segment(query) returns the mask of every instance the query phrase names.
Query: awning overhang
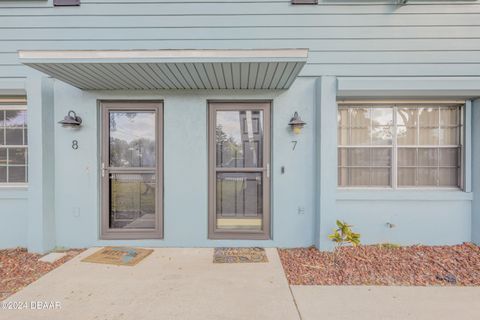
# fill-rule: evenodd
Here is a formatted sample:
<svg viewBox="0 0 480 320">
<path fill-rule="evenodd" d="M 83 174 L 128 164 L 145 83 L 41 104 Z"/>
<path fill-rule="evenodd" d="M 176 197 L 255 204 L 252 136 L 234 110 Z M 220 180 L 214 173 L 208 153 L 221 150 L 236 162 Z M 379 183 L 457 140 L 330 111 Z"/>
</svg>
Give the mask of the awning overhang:
<svg viewBox="0 0 480 320">
<path fill-rule="evenodd" d="M 154 89 L 288 89 L 296 78 L 307 61 L 308 49 L 258 49 L 254 50 L 92 50 L 70 51 L 18 51 L 19 59 L 24 64 L 83 90 Z"/>
</svg>

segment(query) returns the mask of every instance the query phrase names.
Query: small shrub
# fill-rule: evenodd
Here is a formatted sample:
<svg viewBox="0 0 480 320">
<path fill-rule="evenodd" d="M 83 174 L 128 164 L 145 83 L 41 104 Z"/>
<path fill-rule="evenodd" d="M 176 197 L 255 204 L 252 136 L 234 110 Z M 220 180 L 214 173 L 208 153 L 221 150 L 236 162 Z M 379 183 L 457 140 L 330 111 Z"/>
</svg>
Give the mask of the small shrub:
<svg viewBox="0 0 480 320">
<path fill-rule="evenodd" d="M 352 231 L 352 226 L 343 221 L 337 220 L 336 222 L 337 228 L 331 234 L 327 236 L 335 243 L 335 248 L 333 254 L 333 263 L 338 266 L 338 258 L 337 256 L 338 252 L 338 248 L 345 244 L 350 244 L 354 246 L 360 245 L 360 234 Z"/>
<path fill-rule="evenodd" d="M 337 220 L 336 222 L 337 228 L 333 232 L 333 233 L 328 236 L 336 245 L 336 247 L 340 247 L 344 244 L 350 244 L 356 246 L 360 244 L 360 234 L 352 231 L 352 226 L 343 221 Z"/>
</svg>

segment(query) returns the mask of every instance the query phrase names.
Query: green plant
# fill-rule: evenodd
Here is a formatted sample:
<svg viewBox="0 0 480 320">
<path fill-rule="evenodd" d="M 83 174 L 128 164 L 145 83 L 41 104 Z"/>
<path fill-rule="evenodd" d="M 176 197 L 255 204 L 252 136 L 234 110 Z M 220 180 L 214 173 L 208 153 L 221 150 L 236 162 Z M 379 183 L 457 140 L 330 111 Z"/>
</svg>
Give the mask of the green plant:
<svg viewBox="0 0 480 320">
<path fill-rule="evenodd" d="M 328 238 L 332 240 L 335 244 L 335 248 L 333 254 L 333 263 L 338 266 L 338 258 L 337 256 L 338 252 L 338 248 L 345 244 L 350 244 L 354 246 L 360 245 L 360 234 L 352 231 L 352 226 L 343 221 L 337 220 L 336 223 L 337 227 L 332 234 L 328 235 Z"/>
<path fill-rule="evenodd" d="M 336 247 L 342 246 L 344 244 L 350 244 L 356 246 L 360 244 L 360 234 L 352 231 L 352 226 L 343 221 L 337 220 L 336 222 L 337 228 L 333 232 L 333 233 L 328 236 L 336 245 Z"/>
</svg>

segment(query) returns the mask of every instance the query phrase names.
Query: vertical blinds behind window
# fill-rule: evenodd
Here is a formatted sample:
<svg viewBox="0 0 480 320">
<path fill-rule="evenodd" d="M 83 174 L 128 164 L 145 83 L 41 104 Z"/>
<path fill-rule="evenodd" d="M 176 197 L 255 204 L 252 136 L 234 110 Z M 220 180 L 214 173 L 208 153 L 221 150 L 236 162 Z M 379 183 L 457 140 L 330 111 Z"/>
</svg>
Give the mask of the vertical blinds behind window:
<svg viewBox="0 0 480 320">
<path fill-rule="evenodd" d="M 456 103 L 448 104 L 444 103 L 428 104 L 358 104 L 340 105 L 338 112 L 338 186 L 369 187 L 460 187 L 462 170 L 463 122 L 462 104 Z"/>
</svg>

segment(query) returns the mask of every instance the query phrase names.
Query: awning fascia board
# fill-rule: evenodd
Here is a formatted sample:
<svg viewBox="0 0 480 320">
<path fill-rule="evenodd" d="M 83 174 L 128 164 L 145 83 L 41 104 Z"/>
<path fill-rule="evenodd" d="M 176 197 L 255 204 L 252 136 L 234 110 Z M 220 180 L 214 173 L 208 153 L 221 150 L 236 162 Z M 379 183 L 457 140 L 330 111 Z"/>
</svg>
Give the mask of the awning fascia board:
<svg viewBox="0 0 480 320">
<path fill-rule="evenodd" d="M 308 49 L 253 49 L 251 50 L 87 50 L 65 51 L 19 51 L 19 60 L 24 64 L 80 88 L 89 90 L 96 89 L 288 89 L 307 61 L 308 55 Z M 206 77 L 205 82 L 198 79 Z"/>
</svg>

